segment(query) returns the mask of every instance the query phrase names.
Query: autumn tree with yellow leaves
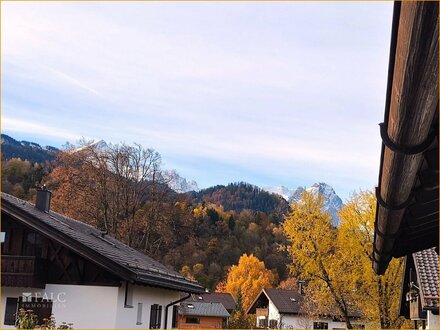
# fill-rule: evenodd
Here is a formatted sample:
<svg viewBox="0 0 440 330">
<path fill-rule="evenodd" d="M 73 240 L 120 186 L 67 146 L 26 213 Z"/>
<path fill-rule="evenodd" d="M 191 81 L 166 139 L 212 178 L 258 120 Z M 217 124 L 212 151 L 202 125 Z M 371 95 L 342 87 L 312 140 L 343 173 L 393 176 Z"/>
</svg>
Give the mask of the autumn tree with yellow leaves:
<svg viewBox="0 0 440 330">
<path fill-rule="evenodd" d="M 379 276 L 374 273 L 372 267 L 372 256 L 374 233 L 374 225 L 376 209 L 376 200 L 372 191 L 365 191 L 354 195 L 341 210 L 339 214 L 341 220 L 338 232 L 338 245 L 343 255 L 345 260 L 357 259 L 357 267 L 350 272 L 350 278 L 346 279 L 355 284 L 355 294 L 357 307 L 367 319 L 371 321 L 373 327 L 390 328 L 399 328 L 406 325 L 405 319 L 399 316 L 400 291 L 403 271 L 403 259 L 393 259 L 384 275 Z"/>
<path fill-rule="evenodd" d="M 227 275 L 225 282 L 220 284 L 217 288 L 218 291 L 231 293 L 237 301 L 240 290 L 242 297 L 242 305 L 244 312 L 248 309 L 253 301 L 263 288 L 272 288 L 276 281 L 275 275 L 270 270 L 266 269 L 265 264 L 252 254 L 251 255 L 243 254 L 240 258 L 238 264 L 231 266 Z"/>
<path fill-rule="evenodd" d="M 290 242 L 287 249 L 292 259 L 291 270 L 292 275 L 298 278 L 308 280 L 308 298 L 315 304 L 315 309 L 319 314 L 336 315 L 340 316 L 346 323 L 347 328 L 352 328 L 349 315 L 353 313 L 353 298 L 351 283 L 346 278 L 351 269 L 355 267 L 356 259 L 348 263 L 342 258 L 341 252 L 337 245 L 337 230 L 332 225 L 332 220 L 328 212 L 322 212 L 324 201 L 321 195 L 316 196 L 305 190 L 300 201 L 291 204 L 291 212 L 284 222 L 284 231 Z"/>
<path fill-rule="evenodd" d="M 292 259 L 290 270 L 293 276 L 309 281 L 306 293 L 315 313 L 337 315 L 345 320 L 347 328 L 353 328 L 349 316 L 355 314 L 359 315 L 373 327 L 390 328 L 398 328 L 406 325 L 404 320 L 398 316 L 398 309 L 402 270 L 402 260 L 393 260 L 384 276 L 375 275 L 372 268 L 372 248 L 374 231 L 375 199 L 373 192 L 363 192 L 353 195 L 339 213 L 340 223 L 338 228 L 333 227 L 331 219 L 328 213 L 322 211 L 323 203 L 323 198 L 312 194 L 305 191 L 301 200 L 291 205 L 292 210 L 284 223 L 284 231 L 290 242 L 287 249 Z"/>
</svg>

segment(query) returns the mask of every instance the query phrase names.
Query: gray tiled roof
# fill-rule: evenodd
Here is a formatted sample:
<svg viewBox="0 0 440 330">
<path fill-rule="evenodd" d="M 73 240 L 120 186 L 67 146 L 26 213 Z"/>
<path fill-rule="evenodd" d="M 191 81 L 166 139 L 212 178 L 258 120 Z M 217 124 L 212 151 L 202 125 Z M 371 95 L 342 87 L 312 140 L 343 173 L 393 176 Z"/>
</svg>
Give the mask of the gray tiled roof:
<svg viewBox="0 0 440 330">
<path fill-rule="evenodd" d="M 297 314 L 299 313 L 304 300 L 304 297 L 295 290 L 291 290 L 270 288 L 265 288 L 264 291 L 268 297 L 273 303 L 281 314 Z"/>
<path fill-rule="evenodd" d="M 255 304 L 261 295 L 265 295 L 273 303 L 280 314 L 304 314 L 303 306 L 306 296 L 300 294 L 297 290 L 293 290 L 274 288 L 264 288 L 251 307 L 249 308 L 248 313 L 254 308 Z M 362 315 L 359 312 L 353 310 L 349 311 L 349 316 L 352 318 L 358 318 Z M 335 312 L 332 316 L 338 316 L 339 312 Z"/>
<path fill-rule="evenodd" d="M 421 251 L 414 253 L 413 257 L 417 274 L 418 281 L 421 291 L 422 304 L 424 308 L 438 308 L 439 304 L 439 258 L 434 248 Z"/>
<path fill-rule="evenodd" d="M 209 302 L 189 301 L 185 301 L 180 304 L 179 311 L 180 315 L 193 316 L 204 316 L 225 317 L 229 317 L 230 315 L 222 304 L 217 302 Z"/>
<path fill-rule="evenodd" d="M 135 282 L 157 286 L 177 290 L 196 293 L 203 292 L 203 287 L 196 282 L 188 279 L 176 272 L 171 270 L 148 256 L 124 244 L 108 235 L 103 235 L 102 232 L 89 225 L 74 219 L 66 217 L 58 213 L 51 211 L 48 213 L 38 210 L 32 203 L 25 201 L 2 192 L 2 214 L 7 208 L 8 212 L 14 213 L 18 211 L 24 212 L 29 220 L 41 227 L 35 230 L 42 230 L 47 226 L 55 230 L 60 236 L 74 240 L 90 251 L 99 253 L 101 257 L 116 263 L 133 273 Z"/>
<path fill-rule="evenodd" d="M 220 303 L 224 306 L 226 310 L 230 311 L 234 310 L 235 306 L 235 301 L 231 293 L 220 293 L 214 292 L 212 293 L 196 294 L 187 299 L 186 301 L 212 302 L 215 302 Z"/>
</svg>

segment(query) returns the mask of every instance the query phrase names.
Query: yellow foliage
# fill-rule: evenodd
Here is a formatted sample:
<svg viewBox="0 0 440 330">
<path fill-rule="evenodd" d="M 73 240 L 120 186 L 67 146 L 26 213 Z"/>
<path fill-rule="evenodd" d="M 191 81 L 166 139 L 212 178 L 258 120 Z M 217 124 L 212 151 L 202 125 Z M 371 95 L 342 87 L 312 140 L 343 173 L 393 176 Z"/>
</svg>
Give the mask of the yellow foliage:
<svg viewBox="0 0 440 330">
<path fill-rule="evenodd" d="M 383 276 L 379 276 L 374 273 L 372 267 L 372 256 L 374 232 L 374 226 L 376 207 L 376 199 L 374 193 L 369 191 L 362 192 L 352 196 L 350 201 L 342 208 L 339 214 L 341 220 L 338 235 L 338 244 L 344 256 L 344 260 L 357 260 L 357 264 L 350 274 L 350 280 L 356 284 L 356 300 L 358 309 L 371 321 L 373 326 L 384 328 L 398 328 L 404 325 L 404 319 L 398 316 L 400 290 L 403 271 L 403 259 L 392 259 L 386 272 Z"/>
<path fill-rule="evenodd" d="M 292 258 L 291 271 L 293 276 L 302 279 L 308 280 L 308 291 L 315 304 L 314 309 L 320 314 L 327 314 L 338 315 L 345 319 L 347 327 L 351 327 L 348 317 L 353 299 L 351 281 L 347 280 L 352 267 L 356 267 L 356 260 L 346 260 L 340 252 L 336 243 L 337 231 L 332 225 L 332 220 L 328 213 L 322 211 L 324 201 L 322 196 L 317 196 L 305 191 L 300 201 L 291 205 L 291 212 L 284 222 L 283 227 L 285 233 L 290 242 L 287 250 Z"/>
<path fill-rule="evenodd" d="M 265 264 L 252 254 L 250 255 L 244 254 L 240 257 L 238 265 L 230 267 L 225 284 L 223 288 L 225 292 L 229 292 L 237 299 L 239 289 L 241 290 L 243 301 L 243 310 L 246 311 L 263 288 L 272 288 L 275 282 L 275 277 L 273 273 L 265 268 Z"/>
<path fill-rule="evenodd" d="M 292 258 L 291 273 L 309 281 L 307 289 L 308 300 L 314 303 L 308 308 L 320 314 L 339 312 L 341 317 L 345 318 L 347 327 L 351 327 L 347 315 L 354 311 L 360 312 L 370 326 L 385 328 L 398 328 L 405 325 L 404 320 L 398 316 L 399 298 L 402 274 L 402 260 L 392 260 L 385 275 L 381 276 L 375 275 L 372 268 L 372 247 L 374 235 L 374 228 L 376 200 L 372 192 L 367 191 L 353 195 L 339 213 L 340 223 L 338 228 L 332 227 L 331 220 L 328 214 L 322 212 L 323 200 L 320 196 L 316 197 L 306 191 L 303 195 L 301 201 L 291 205 L 292 212 L 286 219 L 283 226 L 286 235 L 291 242 L 287 249 Z"/>
</svg>

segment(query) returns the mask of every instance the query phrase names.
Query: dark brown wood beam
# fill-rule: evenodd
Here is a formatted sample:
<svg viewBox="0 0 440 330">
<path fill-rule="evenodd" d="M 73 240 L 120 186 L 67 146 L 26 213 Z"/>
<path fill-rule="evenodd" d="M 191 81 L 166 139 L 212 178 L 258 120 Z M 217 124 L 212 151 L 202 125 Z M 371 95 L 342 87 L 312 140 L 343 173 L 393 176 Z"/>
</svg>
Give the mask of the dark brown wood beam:
<svg viewBox="0 0 440 330">
<path fill-rule="evenodd" d="M 438 104 L 438 2 L 401 2 L 394 63 L 389 109 L 386 109 L 386 130 L 390 141 L 404 151 L 413 149 L 427 141 L 431 132 L 432 124 Z M 411 195 L 423 157 L 423 153 L 398 152 L 387 146 L 383 150 L 379 188 L 380 197 L 384 203 L 378 205 L 376 226 L 381 235 L 376 232 L 374 246 L 374 260 L 373 266 L 376 273 L 380 274 L 384 273 L 392 255 L 395 242 L 406 208 L 395 209 L 401 205 L 407 203 Z"/>
</svg>

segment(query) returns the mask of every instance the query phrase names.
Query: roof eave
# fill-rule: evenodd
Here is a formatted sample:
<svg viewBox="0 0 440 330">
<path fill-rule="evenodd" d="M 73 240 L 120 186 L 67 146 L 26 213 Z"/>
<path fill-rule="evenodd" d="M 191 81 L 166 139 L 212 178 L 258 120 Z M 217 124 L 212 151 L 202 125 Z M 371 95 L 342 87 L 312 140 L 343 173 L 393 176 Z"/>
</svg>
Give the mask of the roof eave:
<svg viewBox="0 0 440 330">
<path fill-rule="evenodd" d="M 30 214 L 3 198 L 1 200 L 1 211 L 7 214 L 21 223 L 41 234 L 51 239 L 73 251 L 82 257 L 94 263 L 120 278 L 122 280 L 137 284 L 146 285 L 172 290 L 191 293 L 201 293 L 205 292 L 203 287 L 197 283 L 193 283 L 174 280 L 159 276 L 149 275 L 143 275 L 141 276 L 130 268 L 114 261 L 104 255 L 100 254 L 86 245 L 82 244 L 64 233 L 57 230 L 51 226 L 39 220 L 35 215 Z"/>
<path fill-rule="evenodd" d="M 425 144 L 428 140 L 433 118 L 438 108 L 438 20 L 433 9 L 438 10 L 438 2 L 433 4 L 401 2 L 396 1 L 394 7 L 392 34 L 390 54 L 385 113 L 379 180 L 379 186 L 376 193 L 378 198 L 376 214 L 373 250 L 373 269 L 378 274 L 384 274 L 394 253 L 395 243 L 399 238 L 399 233 L 403 216 L 407 206 L 411 200 L 411 194 L 422 160 L 421 152 L 411 153 L 406 151 Z M 399 146 L 399 151 L 392 146 Z M 423 90 L 417 87 L 424 85 Z"/>
</svg>

